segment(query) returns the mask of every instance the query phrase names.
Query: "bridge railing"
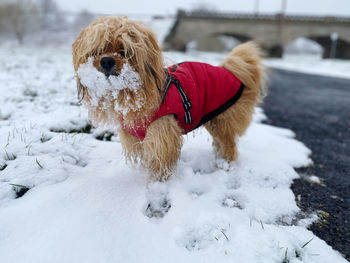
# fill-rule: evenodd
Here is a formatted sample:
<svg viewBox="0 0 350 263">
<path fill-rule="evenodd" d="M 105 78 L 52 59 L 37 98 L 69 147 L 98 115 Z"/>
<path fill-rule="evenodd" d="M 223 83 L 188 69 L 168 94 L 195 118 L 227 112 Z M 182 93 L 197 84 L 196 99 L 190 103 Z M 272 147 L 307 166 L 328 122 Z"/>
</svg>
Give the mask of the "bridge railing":
<svg viewBox="0 0 350 263">
<path fill-rule="evenodd" d="M 226 19 L 263 20 L 272 20 L 270 21 L 280 20 L 282 14 L 262 14 L 240 13 L 217 12 L 199 11 L 190 11 L 178 10 L 178 18 L 198 18 L 203 19 L 207 18 L 212 19 Z M 295 15 L 286 15 L 283 17 L 285 21 L 298 21 L 303 22 L 301 21 L 314 22 L 326 22 L 331 23 L 329 22 L 342 23 L 350 23 L 350 17 L 338 16 L 317 16 Z"/>
</svg>

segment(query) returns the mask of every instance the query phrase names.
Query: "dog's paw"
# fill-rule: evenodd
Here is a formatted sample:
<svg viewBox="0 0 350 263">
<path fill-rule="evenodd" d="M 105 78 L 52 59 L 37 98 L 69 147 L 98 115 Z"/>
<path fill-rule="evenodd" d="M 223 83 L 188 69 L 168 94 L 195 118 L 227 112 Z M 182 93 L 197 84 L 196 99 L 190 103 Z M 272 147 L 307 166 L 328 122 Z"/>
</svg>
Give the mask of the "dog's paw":
<svg viewBox="0 0 350 263">
<path fill-rule="evenodd" d="M 220 158 L 218 158 L 217 160 L 216 158 L 215 165 L 217 168 L 218 169 L 225 170 L 223 171 L 229 172 L 230 170 L 234 169 L 235 165 L 235 163 L 233 162 L 229 162 L 224 159 Z"/>
<path fill-rule="evenodd" d="M 159 219 L 164 217 L 171 207 L 171 202 L 168 196 L 168 190 L 166 184 L 157 182 L 158 183 L 153 183 L 149 184 L 146 192 L 147 204 L 145 207 L 144 212 L 145 215 L 150 218 L 154 218 Z"/>
<path fill-rule="evenodd" d="M 236 197 L 233 195 L 227 195 L 229 196 L 225 196 L 222 201 L 222 206 L 229 208 L 234 208 L 243 209 L 242 205 L 238 202 Z"/>
<path fill-rule="evenodd" d="M 213 217 L 209 216 L 209 217 L 200 218 L 198 222 L 195 222 L 187 225 L 179 226 L 174 230 L 174 236 L 175 242 L 179 247 L 183 247 L 190 251 L 198 251 L 207 249 L 211 247 L 215 247 L 219 251 L 225 251 L 227 246 L 230 241 L 230 238 L 233 232 L 230 225 L 226 219 L 219 216 L 215 216 Z"/>
<path fill-rule="evenodd" d="M 148 204 L 145 210 L 145 215 L 150 218 L 155 218 L 160 219 L 158 218 L 163 218 L 167 212 L 168 212 L 171 207 L 171 204 L 169 199 L 162 199 L 164 200 L 159 200 L 159 202 L 155 202 L 149 203 Z"/>
</svg>

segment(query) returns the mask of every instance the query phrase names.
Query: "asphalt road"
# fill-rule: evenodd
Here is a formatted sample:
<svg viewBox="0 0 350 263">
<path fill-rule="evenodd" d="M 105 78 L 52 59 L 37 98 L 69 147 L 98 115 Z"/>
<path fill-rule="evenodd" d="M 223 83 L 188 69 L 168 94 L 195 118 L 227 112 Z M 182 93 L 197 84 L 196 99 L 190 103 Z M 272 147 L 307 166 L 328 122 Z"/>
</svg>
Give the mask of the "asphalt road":
<svg viewBox="0 0 350 263">
<path fill-rule="evenodd" d="M 318 211 L 321 220 L 309 227 L 310 230 L 342 254 L 350 262 L 350 79 L 344 79 L 304 74 L 274 69 L 270 69 L 269 76 L 269 94 L 265 100 L 263 107 L 268 117 L 268 123 L 276 126 L 288 128 L 294 131 L 298 140 L 302 141 L 312 152 L 313 165 L 307 168 L 297 169 L 300 174 L 309 176 L 316 175 L 321 179 L 322 184 L 313 184 L 304 179 L 295 180 L 292 189 L 295 194 L 299 207 L 305 212 Z"/>
</svg>

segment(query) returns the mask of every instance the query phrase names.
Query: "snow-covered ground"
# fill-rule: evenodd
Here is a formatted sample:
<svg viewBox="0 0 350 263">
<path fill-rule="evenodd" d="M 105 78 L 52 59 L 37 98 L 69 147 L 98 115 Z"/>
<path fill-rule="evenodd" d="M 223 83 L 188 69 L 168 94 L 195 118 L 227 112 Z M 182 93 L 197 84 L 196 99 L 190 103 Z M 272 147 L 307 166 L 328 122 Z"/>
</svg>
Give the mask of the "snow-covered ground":
<svg viewBox="0 0 350 263">
<path fill-rule="evenodd" d="M 282 58 L 267 58 L 264 60 L 264 64 L 269 67 L 295 71 L 303 73 L 312 74 L 335 77 L 344 78 L 350 78 L 350 60 L 330 59 L 322 59 L 317 55 L 313 55 L 304 54 L 300 55 L 286 55 Z M 186 58 L 183 59 L 194 60 L 219 64 L 226 55 L 222 53 L 206 52 L 193 51 L 186 54 Z M 173 63 L 177 59 L 181 60 L 183 58 L 183 54 L 180 52 L 172 52 L 170 56 L 168 56 L 168 61 Z"/>
<path fill-rule="evenodd" d="M 280 59 L 267 59 L 265 62 L 266 65 L 270 67 L 277 68 L 311 74 L 343 78 L 350 78 L 350 60 L 330 59 L 322 59 L 317 56 L 310 56 L 305 54 L 303 55 L 287 55 Z"/>
<path fill-rule="evenodd" d="M 76 105 L 76 92 L 70 50 L 58 49 L 0 49 L 0 263 L 103 262 L 255 262 L 346 262 L 339 254 L 305 228 L 315 216 L 301 214 L 289 185 L 298 175 L 293 168 L 310 165 L 310 150 L 295 139 L 292 131 L 260 123 L 265 117 L 261 109 L 256 110 L 254 122 L 239 142 L 240 157 L 231 167 L 221 160 L 216 160 L 211 145 L 211 138 L 203 128 L 186 137 L 176 174 L 165 184 L 147 184 L 145 171 L 125 164 L 118 136 L 103 130 L 91 128 L 87 118 L 86 110 Z M 179 53 L 167 53 L 167 62 L 174 62 L 194 59 L 217 64 L 223 55 L 194 53 L 190 56 Z"/>
</svg>

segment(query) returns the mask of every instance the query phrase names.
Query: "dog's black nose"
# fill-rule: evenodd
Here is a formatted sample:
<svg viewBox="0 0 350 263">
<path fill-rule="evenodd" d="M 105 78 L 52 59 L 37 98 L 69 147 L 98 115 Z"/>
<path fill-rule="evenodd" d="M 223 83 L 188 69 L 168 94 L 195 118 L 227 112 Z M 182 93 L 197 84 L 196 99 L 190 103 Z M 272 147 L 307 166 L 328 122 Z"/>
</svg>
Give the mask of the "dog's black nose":
<svg viewBox="0 0 350 263">
<path fill-rule="evenodd" d="M 111 75 L 113 73 L 112 71 L 116 69 L 114 67 L 116 63 L 115 60 L 111 57 L 103 57 L 100 61 L 100 65 L 103 72 L 107 75 Z"/>
</svg>

